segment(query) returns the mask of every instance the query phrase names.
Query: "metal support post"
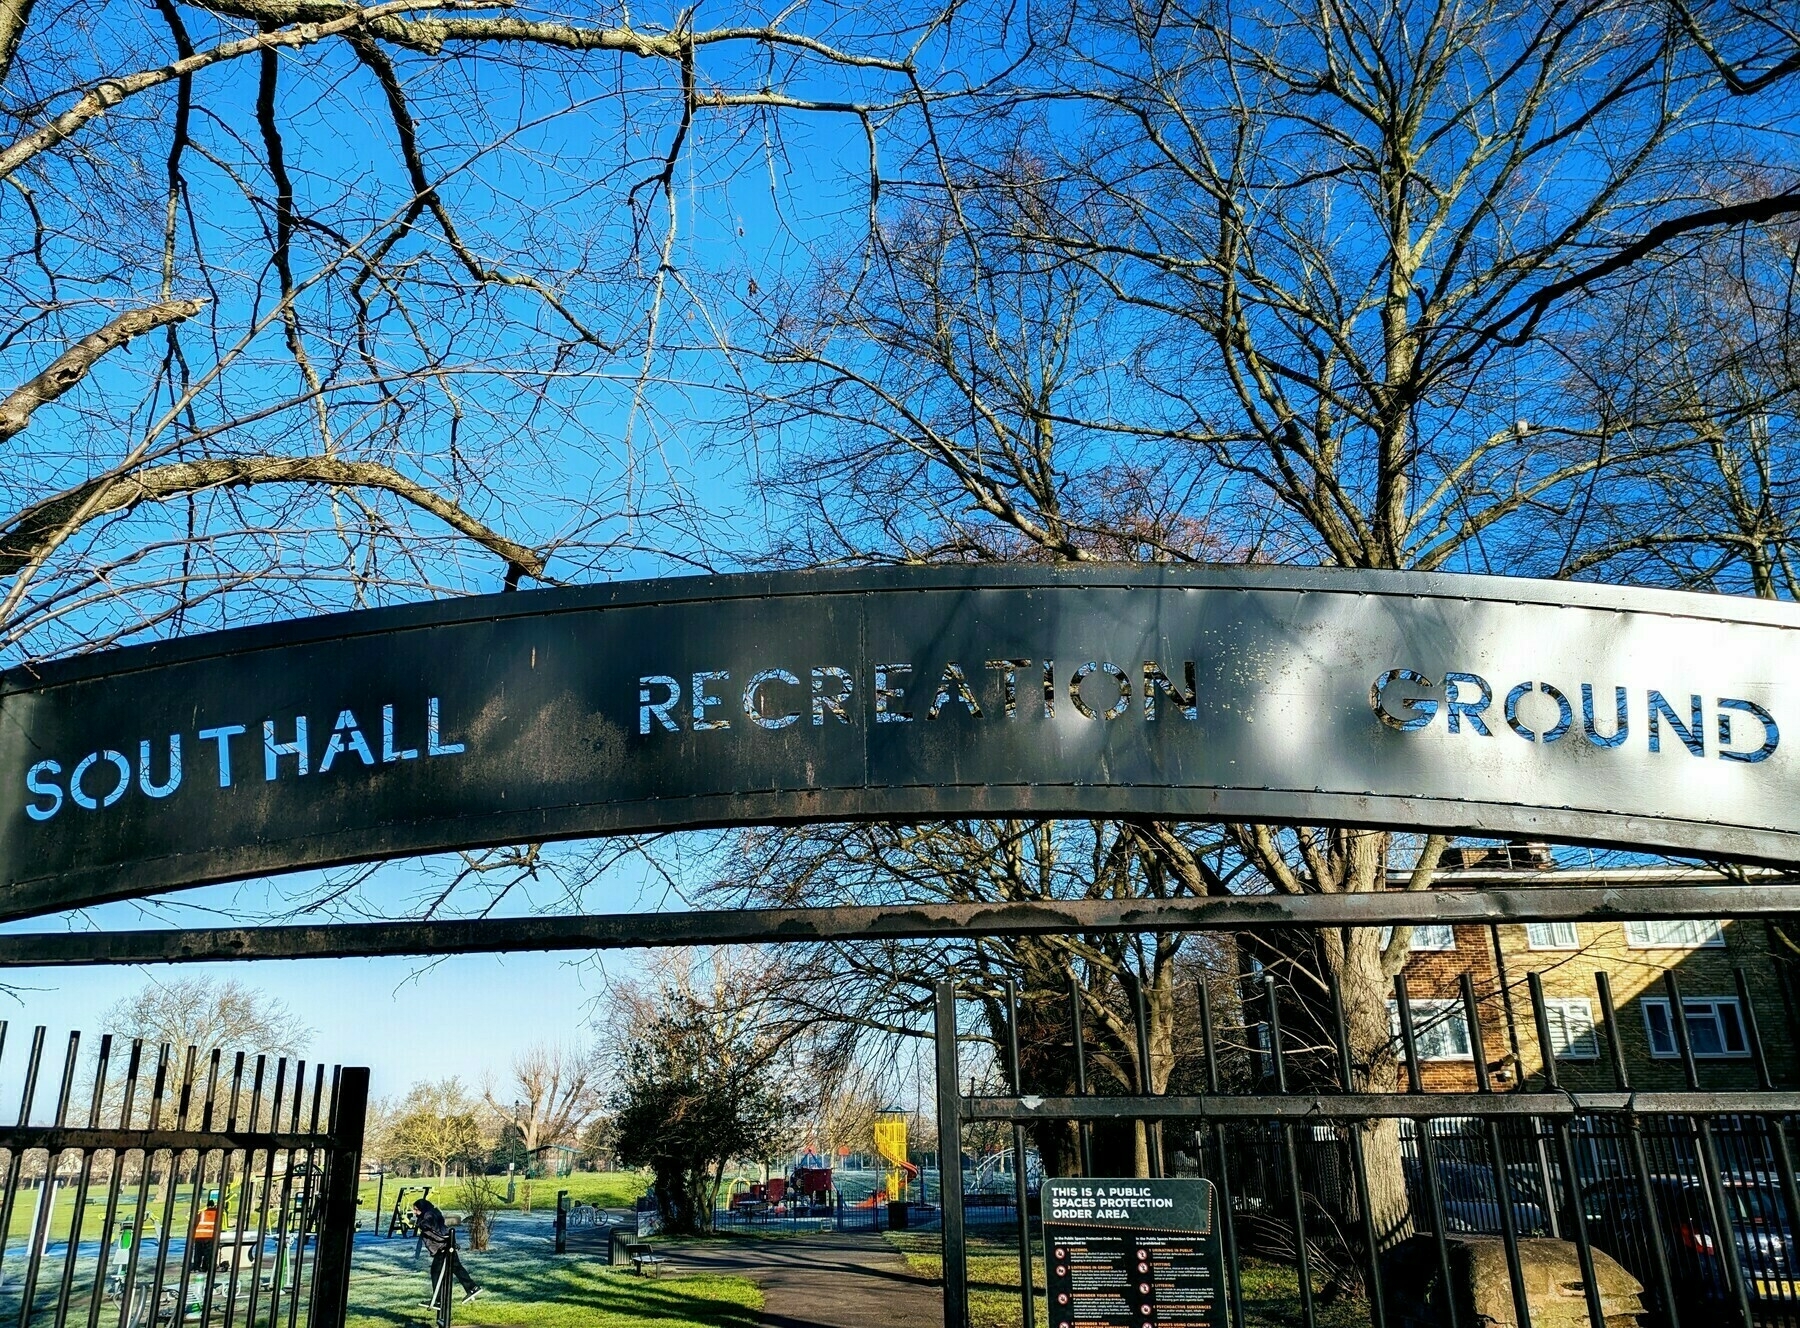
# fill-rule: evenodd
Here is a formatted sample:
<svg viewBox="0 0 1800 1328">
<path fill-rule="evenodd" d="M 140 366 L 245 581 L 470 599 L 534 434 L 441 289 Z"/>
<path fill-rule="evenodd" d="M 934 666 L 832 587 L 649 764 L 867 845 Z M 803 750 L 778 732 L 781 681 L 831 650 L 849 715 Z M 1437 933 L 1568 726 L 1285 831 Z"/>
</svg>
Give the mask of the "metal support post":
<svg viewBox="0 0 1800 1328">
<path fill-rule="evenodd" d="M 944 982 L 937 985 L 935 1001 L 935 1036 L 943 1282 L 944 1328 L 968 1328 L 967 1259 L 963 1204 L 961 1157 L 961 1111 L 954 983 Z"/>
<path fill-rule="evenodd" d="M 1026 1162 L 1026 1129 L 1022 1122 L 1012 1126 L 1015 1189 L 1018 1223 L 1018 1247 L 1023 1328 L 1035 1328 L 1035 1297 L 1029 1214 L 1029 1189 Z M 1012 1092 L 1021 1096 L 1024 1092 L 1018 1023 L 1019 1013 L 1016 985 L 1009 979 L 1005 987 L 1008 1028 L 1008 1047 Z"/>
<path fill-rule="evenodd" d="M 345 1066 L 338 1074 L 337 1090 L 332 1107 L 331 1144 L 327 1156 L 317 1233 L 317 1250 L 313 1284 L 311 1328 L 341 1328 L 346 1321 L 350 1271 L 353 1251 L 361 1158 L 368 1101 L 369 1069 Z"/>
</svg>

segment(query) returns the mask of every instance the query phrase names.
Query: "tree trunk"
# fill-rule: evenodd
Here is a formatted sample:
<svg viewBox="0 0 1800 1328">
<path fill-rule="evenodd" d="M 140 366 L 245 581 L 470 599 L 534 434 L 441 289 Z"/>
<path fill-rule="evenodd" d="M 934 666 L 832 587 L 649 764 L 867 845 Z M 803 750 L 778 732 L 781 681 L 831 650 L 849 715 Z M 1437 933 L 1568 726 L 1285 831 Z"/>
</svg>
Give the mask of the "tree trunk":
<svg viewBox="0 0 1800 1328">
<path fill-rule="evenodd" d="M 1332 946 L 1321 947 L 1342 993 L 1353 1075 L 1346 1091 L 1393 1093 L 1399 1087 L 1399 1062 L 1394 1053 L 1388 1003 L 1389 981 L 1385 970 L 1378 930 L 1364 928 L 1345 931 L 1341 956 L 1333 954 Z M 1404 1171 L 1398 1121 L 1365 1121 L 1360 1127 L 1372 1212 L 1363 1216 L 1367 1237 L 1375 1250 L 1386 1250 L 1413 1234 L 1413 1220 Z"/>
</svg>

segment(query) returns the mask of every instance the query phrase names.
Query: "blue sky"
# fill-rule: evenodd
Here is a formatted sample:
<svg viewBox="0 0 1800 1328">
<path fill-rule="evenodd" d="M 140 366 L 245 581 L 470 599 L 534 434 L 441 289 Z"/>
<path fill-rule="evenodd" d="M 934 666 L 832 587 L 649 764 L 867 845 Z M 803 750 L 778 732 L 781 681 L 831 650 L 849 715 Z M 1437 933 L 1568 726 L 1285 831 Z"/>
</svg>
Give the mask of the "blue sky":
<svg viewBox="0 0 1800 1328">
<path fill-rule="evenodd" d="M 311 1058 L 370 1067 L 374 1096 L 399 1097 L 415 1082 L 455 1074 L 476 1089 L 489 1072 L 504 1091 L 510 1048 L 541 1041 L 577 1044 L 587 1039 L 583 1027 L 603 986 L 602 973 L 583 955 L 477 955 L 425 960 L 328 960 L 78 969 L 14 969 L 4 976 L 11 993 L 0 997 L 0 1015 L 10 1022 L 6 1054 L 0 1065 L 0 1115 L 13 1111 L 24 1035 L 33 1025 L 47 1025 L 50 1047 L 61 1046 L 68 1030 L 100 1031 L 107 1007 L 152 982 L 199 976 L 243 981 L 284 1002 L 316 1030 L 309 1050 Z"/>
<path fill-rule="evenodd" d="M 443 957 L 246 962 L 116 967 L 10 969 L 0 976 L 0 1017 L 11 1022 L 6 1050 L 0 1057 L 0 1117 L 12 1110 L 26 1035 L 36 1024 L 47 1026 L 50 1046 L 60 1046 L 69 1030 L 98 1035 L 110 1005 L 152 983 L 200 977 L 242 981 L 281 1001 L 314 1030 L 309 1058 L 370 1067 L 375 1097 L 398 1097 L 416 1082 L 455 1075 L 477 1090 L 488 1075 L 504 1090 L 513 1053 L 535 1043 L 587 1044 L 610 977 L 631 974 L 642 955 L 635 952 L 447 956 Z M 144 901 L 124 901 L 72 914 L 7 924 L 3 932 L 30 932 L 228 925 L 283 917 L 293 901 L 314 894 L 326 877 L 304 872 L 295 876 L 198 889 Z M 633 860 L 602 874 L 582 895 L 582 907 L 592 912 L 623 912 L 685 906 Z M 356 893 L 359 915 L 406 916 L 421 889 L 434 888 L 425 864 L 402 862 L 385 867 Z M 542 887 L 522 888 L 507 897 L 497 915 L 549 911 L 554 897 Z"/>
<path fill-rule="evenodd" d="M 25 1028 L 46 1024 L 54 1046 L 68 1029 L 99 1033 L 107 1007 L 149 982 L 184 976 L 234 977 L 269 992 L 315 1029 L 312 1057 L 370 1066 L 376 1095 L 397 1096 L 415 1081 L 454 1073 L 476 1086 L 488 1073 L 503 1079 L 513 1050 L 536 1041 L 581 1042 L 608 973 L 630 970 L 635 956 L 609 955 L 603 969 L 591 956 L 517 955 L 449 958 L 12 971 L 0 976 L 0 1016 L 14 1025 L 0 1067 L 0 1112 L 5 1112 Z M 562 83 L 548 57 L 541 72 L 521 79 L 500 64 L 470 66 L 482 93 L 426 124 L 435 168 L 480 162 L 446 181 L 445 192 L 473 230 L 496 247 L 577 246 L 595 235 L 621 259 L 629 246 L 620 189 L 667 148 L 670 98 L 645 96 L 657 72 L 627 64 L 638 93 L 629 117 L 612 111 L 613 62 L 592 62 L 586 76 Z M 704 118 L 695 127 L 677 177 L 680 223 L 673 265 L 702 297 L 673 291 L 661 342 L 686 347 L 723 331 L 747 278 L 803 271 L 817 249 L 854 239 L 867 207 L 866 148 L 857 121 L 830 115 L 789 117 L 771 129 L 751 118 Z M 534 421 L 535 439 L 558 463 L 553 493 L 516 485 L 496 518 L 508 533 L 535 543 L 562 532 L 585 496 L 610 493 L 628 469 L 648 508 L 676 490 L 707 516 L 696 526 L 714 546 L 753 552 L 765 538 L 747 478 L 757 458 L 708 445 L 704 422 L 716 405 L 693 383 L 635 394 L 636 350 L 593 368 L 591 380 L 558 382 L 564 407 Z M 343 118 L 324 91 L 351 71 L 347 52 L 330 50 L 317 60 L 284 61 L 291 164 L 303 192 L 348 179 L 369 190 L 403 184 L 379 107 Z M 306 876 L 220 887 L 12 925 L 6 930 L 133 928 L 282 920 L 319 880 Z M 678 528 L 652 528 L 610 553 L 598 562 L 556 563 L 555 575 L 586 579 L 695 570 Z M 196 221 L 208 242 L 228 252 L 254 220 L 230 185 L 197 158 L 190 165 L 201 202 Z M 423 867 L 401 862 L 356 894 L 363 912 L 407 917 L 430 890 Z M 667 902 L 627 869 L 584 892 L 579 905 L 595 912 L 658 908 Z M 291 389 L 276 327 L 265 334 L 273 355 L 234 372 L 231 391 L 256 401 Z M 194 617 L 187 630 L 289 615 L 292 610 L 260 589 Z M 621 303 L 623 324 L 647 298 L 648 281 L 620 283 L 602 271 L 573 286 L 591 304 Z M 255 91 L 255 70 L 247 64 L 209 74 L 207 90 L 241 110 Z M 91 386 L 109 385 L 129 402 L 151 357 L 106 365 Z M 549 888 L 532 898 L 509 898 L 503 911 L 570 911 L 571 903 Z M 502 566 L 476 556 L 461 589 L 498 590 Z M 510 370 L 524 335 L 512 330 L 489 347 L 494 372 Z M 167 514 L 142 513 L 121 534 L 128 542 L 154 538 Z M 509 388 L 473 376 L 463 390 L 500 396 L 494 417 L 505 418 Z M 319 603 L 345 592 L 315 576 L 302 583 Z M 262 288 L 244 287 L 223 295 L 232 317 Z M 428 109 L 446 89 L 423 76 L 416 92 Z M 509 149 L 477 159 L 469 144 L 503 139 Z M 79 649 L 87 623 L 70 624 L 67 638 L 53 649 Z M 69 466 L 88 466 L 71 432 Z M 30 344 L 14 352 L 28 363 L 45 352 Z M 63 417 L 46 414 L 42 426 L 55 437 Z M 439 584 L 457 587 L 457 577 L 439 565 Z M 428 592 L 408 586 L 388 598 L 415 598 Z"/>
</svg>

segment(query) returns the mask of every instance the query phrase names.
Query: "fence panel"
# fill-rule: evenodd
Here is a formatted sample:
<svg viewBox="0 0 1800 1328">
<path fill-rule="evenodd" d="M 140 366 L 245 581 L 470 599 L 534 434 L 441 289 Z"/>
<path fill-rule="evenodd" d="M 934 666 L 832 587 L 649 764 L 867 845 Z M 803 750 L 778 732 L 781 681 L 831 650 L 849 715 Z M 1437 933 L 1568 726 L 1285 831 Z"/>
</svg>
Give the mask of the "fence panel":
<svg viewBox="0 0 1800 1328">
<path fill-rule="evenodd" d="M 1240 1261 L 1253 1257 L 1292 1268 L 1293 1294 L 1270 1322 L 1472 1327 L 1468 1302 L 1451 1303 L 1464 1260 L 1503 1258 L 1503 1323 L 1587 1323 L 1592 1328 L 1800 1327 L 1800 1207 L 1793 1147 L 1800 1093 L 1774 1090 L 1742 969 L 1736 976 L 1744 1023 L 1742 1064 L 1754 1070 L 1757 1088 L 1711 1089 L 1682 1019 L 1671 1034 L 1685 1089 L 1635 1087 L 1605 976 L 1595 975 L 1600 1019 L 1592 1036 L 1609 1044 L 1611 1086 L 1576 1090 L 1561 1084 L 1541 985 L 1530 974 L 1526 1017 L 1536 1024 L 1539 1068 L 1501 1091 L 1492 1083 L 1473 986 L 1462 978 L 1463 1001 L 1433 1004 L 1462 1006 L 1472 1091 L 1426 1086 L 1406 978 L 1396 978 L 1391 1069 L 1379 1085 L 1368 1067 L 1354 1072 L 1339 997 L 1308 988 L 1322 1014 L 1303 1037 L 1285 1035 L 1280 1011 L 1308 997 L 1264 974 L 1244 999 L 1246 1027 L 1230 1029 L 1238 1058 L 1226 1074 L 1208 994 L 1200 992 L 1207 1092 L 1164 1096 L 1027 1096 L 1014 1081 L 993 1095 L 939 1093 L 940 1150 L 950 1157 L 965 1123 L 1160 1121 L 1163 1147 L 1219 1186 L 1227 1276 L 1220 1321 L 1241 1328 L 1248 1322 Z M 967 1325 L 967 1238 L 1030 1241 L 1036 1202 L 946 1187 L 946 1325 Z M 945 983 L 938 991 L 937 1064 L 953 1085 L 959 1070 L 955 989 Z M 1676 978 L 1666 976 L 1667 1010 L 1686 1010 Z M 1159 1174 L 1158 1150 L 1150 1148 L 1151 1175 Z M 1020 1319 L 1030 1321 L 1022 1285 Z"/>
<path fill-rule="evenodd" d="M 197 1048 L 148 1047 L 136 1040 L 123 1049 L 105 1035 L 84 1065 L 80 1034 L 71 1032 L 59 1066 L 46 1064 L 46 1028 L 39 1026 L 13 1076 L 20 1093 L 16 1121 L 0 1128 L 0 1317 L 11 1323 L 59 1328 L 342 1328 L 345 1313 L 369 1072 Z M 0 1021 L 0 1069 L 5 1068 L 6 1025 Z M 57 1076 L 53 1091 L 44 1091 L 47 1068 Z"/>
</svg>

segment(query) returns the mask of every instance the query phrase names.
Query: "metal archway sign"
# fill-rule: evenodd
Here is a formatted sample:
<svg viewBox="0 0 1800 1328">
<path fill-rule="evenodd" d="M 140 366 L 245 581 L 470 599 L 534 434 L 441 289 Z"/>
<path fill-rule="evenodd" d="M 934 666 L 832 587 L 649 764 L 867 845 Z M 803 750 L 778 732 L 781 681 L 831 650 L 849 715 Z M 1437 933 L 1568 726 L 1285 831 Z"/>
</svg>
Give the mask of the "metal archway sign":
<svg viewBox="0 0 1800 1328">
<path fill-rule="evenodd" d="M 0 681 L 0 917 L 17 917 L 244 876 L 467 847 L 653 830 L 826 819 L 1117 815 L 1366 825 L 1534 836 L 1775 863 L 1800 864 L 1800 757 L 1780 727 L 1800 711 L 1800 608 L 1754 600 L 1494 578 L 1314 570 L 940 567 L 675 579 L 483 597 L 329 616 L 156 643 L 8 673 Z"/>
</svg>

